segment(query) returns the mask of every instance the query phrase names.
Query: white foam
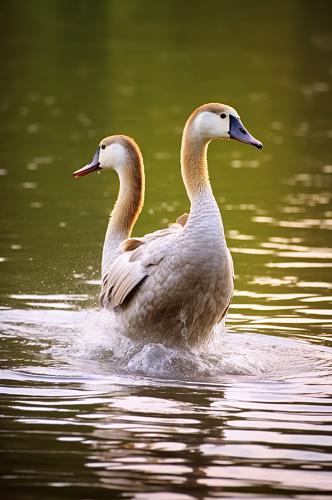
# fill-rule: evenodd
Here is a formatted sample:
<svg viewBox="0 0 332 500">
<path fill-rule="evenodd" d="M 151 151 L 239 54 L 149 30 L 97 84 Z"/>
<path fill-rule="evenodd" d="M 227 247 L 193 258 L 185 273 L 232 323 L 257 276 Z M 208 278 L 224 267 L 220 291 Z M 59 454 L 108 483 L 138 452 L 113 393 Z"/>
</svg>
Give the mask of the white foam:
<svg viewBox="0 0 332 500">
<path fill-rule="evenodd" d="M 212 379 L 214 383 L 222 383 L 236 379 L 281 380 L 294 380 L 300 377 L 305 379 L 310 372 L 310 381 L 314 379 L 325 381 L 326 373 L 331 374 L 332 349 L 324 346 L 272 334 L 272 329 L 268 330 L 269 335 L 262 333 L 246 331 L 241 326 L 241 331 L 225 331 L 222 325 L 216 330 L 214 339 L 200 349 L 176 349 L 168 348 L 161 344 L 135 342 L 118 333 L 116 316 L 108 311 L 87 310 L 75 311 L 39 309 L 41 310 L 2 310 L 0 323 L 4 335 L 8 337 L 29 339 L 30 345 L 41 348 L 42 352 L 57 359 L 57 365 L 89 378 L 102 375 L 118 378 L 129 376 L 132 381 L 141 376 L 157 379 L 196 381 Z M 45 349 L 47 345 L 53 346 Z"/>
<path fill-rule="evenodd" d="M 267 367 L 260 359 L 248 354 L 224 354 L 224 347 L 225 330 L 223 325 L 216 329 L 213 340 L 199 349 L 193 349 L 189 347 L 181 349 L 165 347 L 161 344 L 139 342 L 128 339 L 117 330 L 117 319 L 115 314 L 108 311 L 102 310 L 98 312 L 92 311 L 84 316 L 84 320 L 77 333 L 76 339 L 67 348 L 52 347 L 49 352 L 56 356 L 66 356 L 88 360 L 108 361 L 110 370 L 142 375 L 152 377 L 178 379 L 189 379 L 202 378 L 225 374 L 238 374 L 255 375 L 266 371 Z"/>
</svg>

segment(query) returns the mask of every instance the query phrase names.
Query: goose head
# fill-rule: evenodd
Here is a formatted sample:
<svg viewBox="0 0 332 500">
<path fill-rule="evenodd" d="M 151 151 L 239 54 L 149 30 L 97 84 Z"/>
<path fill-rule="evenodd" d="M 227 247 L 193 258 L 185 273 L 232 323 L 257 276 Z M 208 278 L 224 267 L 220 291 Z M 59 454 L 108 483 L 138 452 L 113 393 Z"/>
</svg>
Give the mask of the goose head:
<svg viewBox="0 0 332 500">
<path fill-rule="evenodd" d="M 134 141 L 128 137 L 124 136 L 110 136 L 102 140 L 99 145 L 95 154 L 92 159 L 87 165 L 73 173 L 74 178 L 84 176 L 95 171 L 106 169 L 116 170 L 118 173 L 125 168 L 128 162 L 128 156 L 132 156 L 133 150 L 137 151 L 138 148 Z"/>
<path fill-rule="evenodd" d="M 260 150 L 262 147 L 262 143 L 255 139 L 246 129 L 242 123 L 239 115 L 234 108 L 223 104 L 215 103 L 210 103 L 200 107 L 192 114 L 188 120 L 186 127 L 189 134 L 201 139 L 205 142 L 209 142 L 213 139 L 232 139 L 255 146 Z"/>
</svg>

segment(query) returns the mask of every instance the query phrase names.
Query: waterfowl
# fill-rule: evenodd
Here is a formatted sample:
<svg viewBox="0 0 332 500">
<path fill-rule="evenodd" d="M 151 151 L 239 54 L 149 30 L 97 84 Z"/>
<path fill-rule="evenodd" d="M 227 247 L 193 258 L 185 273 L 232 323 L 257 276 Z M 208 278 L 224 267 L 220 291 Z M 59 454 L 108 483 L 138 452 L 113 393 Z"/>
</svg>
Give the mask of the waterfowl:
<svg viewBox="0 0 332 500">
<path fill-rule="evenodd" d="M 182 216 L 169 228 L 157 231 L 140 238 L 130 238 L 131 230 L 142 208 L 144 193 L 144 173 L 142 156 L 136 142 L 125 136 L 112 136 L 102 140 L 92 161 L 87 165 L 74 173 L 75 178 L 100 169 L 115 169 L 120 177 L 119 195 L 110 219 L 104 243 L 102 263 L 102 284 L 100 296 L 100 306 L 113 309 L 117 316 L 119 330 L 128 337 L 146 343 L 150 342 L 161 343 L 168 347 L 197 347 L 207 342 L 213 335 L 215 326 L 225 318 L 233 295 L 234 273 L 232 258 L 226 243 L 221 215 L 209 182 L 206 154 L 209 142 L 214 139 L 233 139 L 262 148 L 262 144 L 249 134 L 243 125 L 237 112 L 229 106 L 217 103 L 210 103 L 197 108 L 187 121 L 184 128 L 181 150 L 181 169 L 183 179 L 191 205 L 190 213 Z"/>
<path fill-rule="evenodd" d="M 130 236 L 133 227 L 142 209 L 144 201 L 145 180 L 143 158 L 140 149 L 135 141 L 130 137 L 123 135 L 114 135 L 105 138 L 100 143 L 95 154 L 90 163 L 72 174 L 75 177 L 82 177 L 92 172 L 107 169 L 115 170 L 119 176 L 120 186 L 118 197 L 113 210 L 111 214 L 104 241 L 102 261 L 102 278 L 107 274 L 113 261 L 115 260 L 119 253 L 119 245 Z"/>
</svg>

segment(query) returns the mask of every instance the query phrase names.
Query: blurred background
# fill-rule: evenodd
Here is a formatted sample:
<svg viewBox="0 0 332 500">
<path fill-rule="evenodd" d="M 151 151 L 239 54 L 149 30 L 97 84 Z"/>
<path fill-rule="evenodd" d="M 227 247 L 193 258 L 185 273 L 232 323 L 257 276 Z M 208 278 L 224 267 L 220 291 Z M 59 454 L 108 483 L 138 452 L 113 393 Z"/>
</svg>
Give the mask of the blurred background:
<svg viewBox="0 0 332 500">
<path fill-rule="evenodd" d="M 100 140 L 107 135 L 122 133 L 134 137 L 143 152 L 146 170 L 146 197 L 144 209 L 134 229 L 135 236 L 164 227 L 190 208 L 180 174 L 179 157 L 182 130 L 188 116 L 198 106 L 207 102 L 224 102 L 236 108 L 249 132 L 265 144 L 262 151 L 234 141 L 214 142 L 209 146 L 209 164 L 212 186 L 221 210 L 229 244 L 233 249 L 238 290 L 268 290 L 273 285 L 295 287 L 301 282 L 330 282 L 331 273 L 328 265 L 321 267 L 332 255 L 309 255 L 308 248 L 323 248 L 329 246 L 332 224 L 331 190 L 332 116 L 331 82 L 332 76 L 332 4 L 327 0 L 284 0 L 274 3 L 257 0 L 242 2 L 183 0 L 93 0 L 29 0 L 0 0 L 0 12 L 2 68 L 0 82 L 1 263 L 1 296 L 5 306 L 10 306 L 13 294 L 88 292 L 96 305 L 102 245 L 110 211 L 117 197 L 118 181 L 115 173 L 105 172 L 74 180 L 71 173 L 90 161 Z M 301 266 L 291 271 L 273 265 L 283 244 L 302 246 Z M 314 260 L 321 265 L 308 269 Z"/>
<path fill-rule="evenodd" d="M 332 0 L 225 1 L 215 0 L 0 0 L 0 230 L 1 454 L 1 470 L 6 500 L 83 498 L 153 500 L 188 500 L 230 498 L 317 500 L 331 490 L 332 441 L 331 437 L 332 219 L 331 189 L 332 169 Z M 117 174 L 105 171 L 74 180 L 72 173 L 89 162 L 102 138 L 116 133 L 132 136 L 141 147 L 146 169 L 146 201 L 133 233 L 137 236 L 166 227 L 190 207 L 181 177 L 179 157 L 182 131 L 187 118 L 199 105 L 215 101 L 229 104 L 238 111 L 247 130 L 264 145 L 262 150 L 234 141 L 213 141 L 207 150 L 211 183 L 224 220 L 226 237 L 235 265 L 235 292 L 226 322 L 227 330 L 222 346 L 211 354 L 167 349 L 155 344 L 140 345 L 113 333 L 110 315 L 97 312 L 102 247 L 109 216 L 118 194 Z"/>
</svg>

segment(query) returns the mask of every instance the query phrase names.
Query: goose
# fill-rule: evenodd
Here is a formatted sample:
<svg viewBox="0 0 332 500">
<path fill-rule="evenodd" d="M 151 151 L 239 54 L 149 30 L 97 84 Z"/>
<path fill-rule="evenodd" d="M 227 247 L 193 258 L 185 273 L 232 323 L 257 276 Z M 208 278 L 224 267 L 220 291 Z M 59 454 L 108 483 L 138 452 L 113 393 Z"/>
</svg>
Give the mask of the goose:
<svg viewBox="0 0 332 500">
<path fill-rule="evenodd" d="M 112 169 L 118 173 L 120 182 L 119 195 L 111 215 L 104 242 L 102 262 L 102 283 L 100 295 L 100 305 L 115 312 L 119 331 L 134 341 L 159 343 L 171 348 L 202 348 L 214 337 L 217 325 L 226 319 L 226 315 L 232 299 L 234 286 L 234 271 L 232 257 L 227 247 L 221 215 L 210 184 L 206 157 L 208 145 L 213 139 L 234 139 L 261 149 L 263 144 L 248 133 L 234 108 L 220 103 L 210 103 L 199 107 L 189 116 L 183 131 L 181 150 L 181 173 L 191 206 L 189 215 L 185 214 L 169 227 L 138 238 L 130 237 L 131 231 L 142 208 L 144 195 L 144 171 L 142 155 L 134 140 L 125 136 L 110 136 L 100 142 L 96 153 L 90 163 L 73 174 L 76 178 L 97 170 Z"/>
</svg>

